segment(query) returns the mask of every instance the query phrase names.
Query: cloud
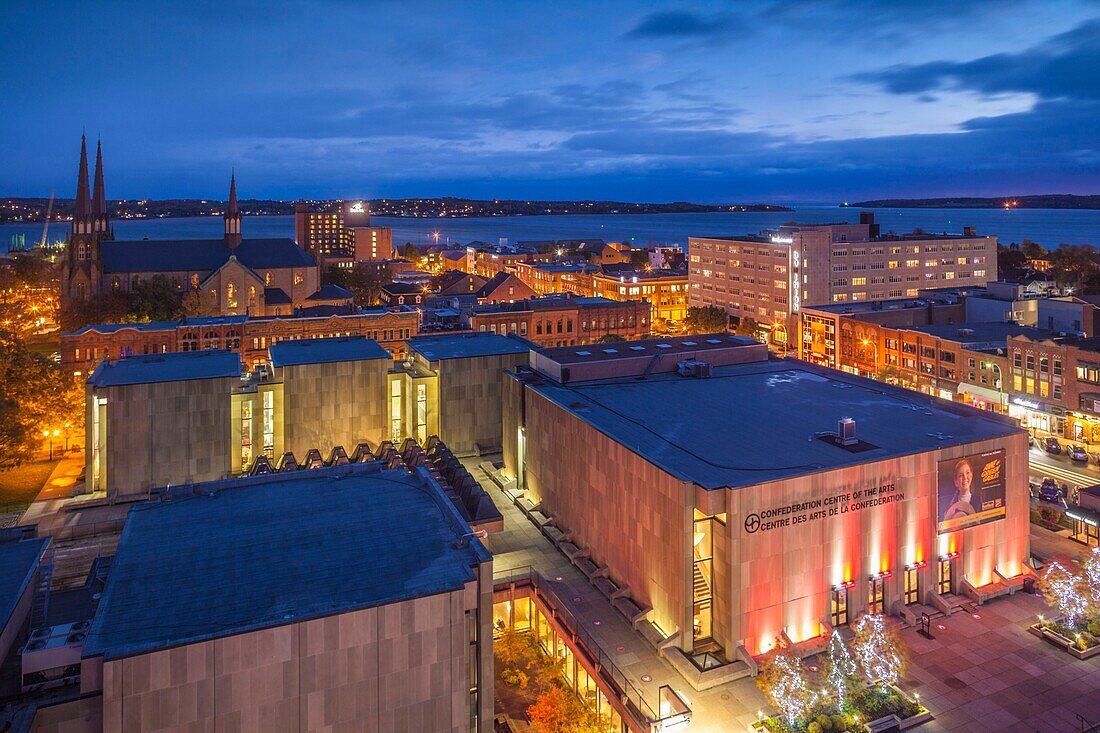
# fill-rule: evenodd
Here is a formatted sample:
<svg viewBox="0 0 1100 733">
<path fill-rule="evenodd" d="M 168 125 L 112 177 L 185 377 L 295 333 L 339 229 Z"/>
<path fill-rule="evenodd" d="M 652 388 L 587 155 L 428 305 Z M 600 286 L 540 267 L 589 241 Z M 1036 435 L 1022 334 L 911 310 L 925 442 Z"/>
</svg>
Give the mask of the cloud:
<svg viewBox="0 0 1100 733">
<path fill-rule="evenodd" d="M 732 16 L 725 14 L 704 15 L 686 11 L 662 11 L 648 14 L 641 19 L 624 37 L 636 39 L 714 39 L 727 37 L 734 32 L 745 28 Z"/>
<path fill-rule="evenodd" d="M 1017 53 L 1003 53 L 988 55 L 966 62 L 938 61 L 915 65 L 898 65 L 854 75 L 853 80 L 877 85 L 894 94 L 925 94 L 940 90 L 959 90 L 972 91 L 987 96 L 1018 93 L 1031 93 L 1042 99 L 1100 99 L 1100 74 L 1095 73 L 1100 66 L 1100 20 L 1090 20 L 1041 44 Z"/>
</svg>

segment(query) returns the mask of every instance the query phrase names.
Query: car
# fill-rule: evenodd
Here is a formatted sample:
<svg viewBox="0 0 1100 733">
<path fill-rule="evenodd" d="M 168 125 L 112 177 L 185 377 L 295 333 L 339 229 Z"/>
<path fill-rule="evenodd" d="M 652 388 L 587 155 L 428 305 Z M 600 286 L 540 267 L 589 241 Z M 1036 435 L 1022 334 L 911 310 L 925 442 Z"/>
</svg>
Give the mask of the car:
<svg viewBox="0 0 1100 733">
<path fill-rule="evenodd" d="M 1062 490 L 1054 479 L 1049 477 L 1045 477 L 1040 485 L 1039 494 L 1039 500 L 1055 503 L 1062 503 L 1063 495 Z"/>
<path fill-rule="evenodd" d="M 1072 461 L 1088 463 L 1089 458 L 1088 453 L 1082 445 L 1071 444 L 1066 447 L 1067 454 Z"/>
<path fill-rule="evenodd" d="M 1046 452 L 1053 454 L 1062 454 L 1062 447 L 1059 441 L 1053 437 L 1046 437 L 1043 441 L 1043 446 Z"/>
</svg>

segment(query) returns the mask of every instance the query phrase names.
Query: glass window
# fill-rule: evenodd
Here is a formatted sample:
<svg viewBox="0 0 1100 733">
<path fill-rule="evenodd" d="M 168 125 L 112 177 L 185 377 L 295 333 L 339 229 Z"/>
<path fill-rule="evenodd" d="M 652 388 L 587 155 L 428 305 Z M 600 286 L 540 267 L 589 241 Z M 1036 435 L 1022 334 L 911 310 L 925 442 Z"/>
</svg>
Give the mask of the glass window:
<svg viewBox="0 0 1100 733">
<path fill-rule="evenodd" d="M 848 623 L 848 587 L 833 588 L 831 596 L 830 622 L 833 627 L 838 627 Z"/>
<path fill-rule="evenodd" d="M 884 610 L 884 579 L 880 577 L 871 579 L 869 584 L 868 605 L 868 614 L 882 614 Z"/>
</svg>

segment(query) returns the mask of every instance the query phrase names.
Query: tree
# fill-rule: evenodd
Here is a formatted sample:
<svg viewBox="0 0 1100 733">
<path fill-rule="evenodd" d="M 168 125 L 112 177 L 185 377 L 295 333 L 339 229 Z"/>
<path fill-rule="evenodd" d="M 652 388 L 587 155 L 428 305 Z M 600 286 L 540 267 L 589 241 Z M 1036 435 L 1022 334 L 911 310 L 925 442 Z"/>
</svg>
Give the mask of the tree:
<svg viewBox="0 0 1100 733">
<path fill-rule="evenodd" d="M 735 330 L 736 334 L 756 338 L 761 328 L 760 324 L 755 319 L 746 316 L 742 316 Z"/>
<path fill-rule="evenodd" d="M 1041 259 L 1048 256 L 1050 252 L 1037 243 L 1029 239 L 1025 239 L 1021 242 L 1020 251 L 1026 259 Z"/>
<path fill-rule="evenodd" d="M 210 290 L 195 289 L 187 292 L 181 299 L 180 310 L 181 316 L 209 316 L 219 314 L 219 309 L 215 293 Z"/>
<path fill-rule="evenodd" d="M 856 624 L 853 648 L 868 684 L 878 684 L 884 693 L 889 686 L 897 683 L 905 668 L 905 661 L 901 639 L 894 630 L 888 628 L 882 615 L 865 614 Z"/>
<path fill-rule="evenodd" d="M 9 468 L 26 462 L 41 445 L 43 431 L 67 429 L 77 432 L 83 430 L 84 398 L 80 385 L 50 360 L 27 349 L 23 341 L 10 331 L 0 331 L 0 374 L 4 374 L 5 386 L 0 402 L 0 467 Z"/>
<path fill-rule="evenodd" d="M 179 285 L 162 273 L 137 283 L 131 296 L 130 315 L 144 321 L 167 321 L 180 319 L 183 311 Z"/>
<path fill-rule="evenodd" d="M 770 661 L 766 662 L 755 683 L 778 710 L 789 727 L 795 727 L 800 719 L 808 713 L 817 699 L 817 695 L 810 689 L 801 660 L 783 637 L 779 637 Z"/>
<path fill-rule="evenodd" d="M 847 646 L 838 631 L 834 629 L 830 637 L 827 659 L 827 679 L 835 694 L 837 707 L 841 709 L 847 696 L 849 679 L 857 673 L 858 669 L 856 662 Z"/>
<path fill-rule="evenodd" d="M 1058 561 L 1051 561 L 1039 581 L 1038 586 L 1047 603 L 1058 610 L 1066 626 L 1075 630 L 1090 612 L 1089 592 L 1084 588 L 1086 584 L 1083 578 L 1072 572 Z"/>
<path fill-rule="evenodd" d="M 1052 264 L 1052 273 L 1057 284 L 1061 287 L 1078 288 L 1093 276 L 1096 270 L 1096 251 L 1088 245 L 1070 245 L 1062 244 L 1050 254 L 1049 258 Z"/>
<path fill-rule="evenodd" d="M 502 669 L 502 674 L 511 671 L 521 673 L 524 681 L 523 687 L 531 686 L 536 691 L 545 690 L 560 678 L 561 663 L 546 653 L 532 634 L 517 632 L 509 630 L 493 643 L 495 661 Z"/>
<path fill-rule="evenodd" d="M 130 295 L 125 293 L 118 291 L 93 296 L 85 301 L 74 300 L 65 304 L 61 311 L 61 328 L 67 331 L 76 330 L 87 325 L 103 323 L 115 323 L 122 322 L 130 312 Z"/>
<path fill-rule="evenodd" d="M 684 320 L 684 326 L 688 333 L 697 334 L 725 332 L 728 330 L 729 316 L 724 309 L 714 306 L 690 306 Z"/>
<path fill-rule="evenodd" d="M 620 335 L 616 334 L 606 334 L 596 339 L 596 343 L 612 343 L 625 341 L 624 337 Z"/>
<path fill-rule="evenodd" d="M 419 258 L 420 252 L 416 245 L 408 241 L 403 248 L 403 257 L 408 260 L 415 261 Z"/>
<path fill-rule="evenodd" d="M 391 270 L 388 266 L 381 268 L 364 265 L 358 265 L 351 269 L 342 268 L 331 266 L 321 273 L 324 284 L 333 284 L 344 288 L 353 293 L 355 305 L 361 307 L 377 305 L 380 297 L 382 285 L 390 282 L 392 277 Z"/>
<path fill-rule="evenodd" d="M 533 728 L 540 733 L 604 733 L 607 729 L 607 721 L 592 710 L 571 690 L 564 687 L 560 684 L 554 684 L 539 696 L 534 704 L 529 707 L 527 713 Z"/>
<path fill-rule="evenodd" d="M 1084 581 L 1089 597 L 1090 602 L 1095 608 L 1100 608 L 1100 547 L 1093 549 L 1089 556 L 1083 564 Z"/>
</svg>

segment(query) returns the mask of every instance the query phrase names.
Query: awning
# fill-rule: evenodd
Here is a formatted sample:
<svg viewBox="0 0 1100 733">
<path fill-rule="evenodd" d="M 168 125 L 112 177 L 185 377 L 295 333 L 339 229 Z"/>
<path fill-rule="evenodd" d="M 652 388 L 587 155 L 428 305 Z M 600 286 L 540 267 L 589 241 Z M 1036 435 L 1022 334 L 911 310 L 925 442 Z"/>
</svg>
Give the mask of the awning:
<svg viewBox="0 0 1100 733">
<path fill-rule="evenodd" d="M 958 394 L 968 394 L 996 404 L 1003 405 L 1007 404 L 1007 394 L 988 388 L 965 383 L 959 383 L 958 388 Z"/>
</svg>

